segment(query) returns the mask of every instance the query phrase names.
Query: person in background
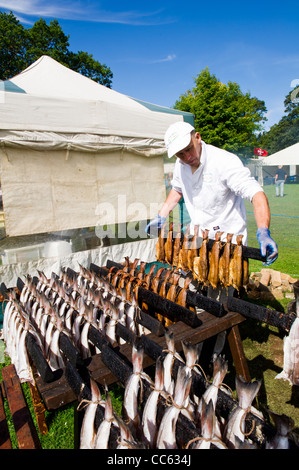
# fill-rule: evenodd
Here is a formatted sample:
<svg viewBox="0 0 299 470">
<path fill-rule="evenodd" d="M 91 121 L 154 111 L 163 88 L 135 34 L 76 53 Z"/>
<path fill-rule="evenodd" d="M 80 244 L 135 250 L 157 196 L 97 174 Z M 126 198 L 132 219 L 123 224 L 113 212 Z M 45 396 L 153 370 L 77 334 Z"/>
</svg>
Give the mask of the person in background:
<svg viewBox="0 0 299 470">
<path fill-rule="evenodd" d="M 284 184 L 287 178 L 287 174 L 282 165 L 279 165 L 275 176 L 275 181 L 276 197 L 283 197 L 284 195 Z"/>
</svg>

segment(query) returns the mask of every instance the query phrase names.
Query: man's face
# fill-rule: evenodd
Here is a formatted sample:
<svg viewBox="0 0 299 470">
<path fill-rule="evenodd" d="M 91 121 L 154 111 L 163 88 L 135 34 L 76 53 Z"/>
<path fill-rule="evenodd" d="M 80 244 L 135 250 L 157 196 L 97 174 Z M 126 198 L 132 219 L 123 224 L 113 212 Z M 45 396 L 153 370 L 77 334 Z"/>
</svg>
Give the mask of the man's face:
<svg viewBox="0 0 299 470">
<path fill-rule="evenodd" d="M 177 156 L 182 162 L 187 164 L 191 166 L 192 170 L 194 171 L 198 168 L 200 164 L 201 152 L 202 147 L 201 144 L 201 137 L 199 133 L 200 132 L 196 132 L 191 134 L 191 139 L 189 145 L 185 148 L 176 154 L 176 158 Z"/>
</svg>

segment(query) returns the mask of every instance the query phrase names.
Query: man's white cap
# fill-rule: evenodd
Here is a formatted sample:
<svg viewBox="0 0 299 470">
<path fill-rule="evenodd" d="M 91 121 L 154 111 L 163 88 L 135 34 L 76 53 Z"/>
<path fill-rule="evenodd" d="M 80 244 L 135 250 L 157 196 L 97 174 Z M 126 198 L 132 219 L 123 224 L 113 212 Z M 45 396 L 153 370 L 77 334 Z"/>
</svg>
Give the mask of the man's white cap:
<svg viewBox="0 0 299 470">
<path fill-rule="evenodd" d="M 167 129 L 164 139 L 165 143 L 168 153 L 168 157 L 170 158 L 174 155 L 188 146 L 191 140 L 190 132 L 194 131 L 194 127 L 188 123 L 179 121 L 173 124 Z"/>
</svg>

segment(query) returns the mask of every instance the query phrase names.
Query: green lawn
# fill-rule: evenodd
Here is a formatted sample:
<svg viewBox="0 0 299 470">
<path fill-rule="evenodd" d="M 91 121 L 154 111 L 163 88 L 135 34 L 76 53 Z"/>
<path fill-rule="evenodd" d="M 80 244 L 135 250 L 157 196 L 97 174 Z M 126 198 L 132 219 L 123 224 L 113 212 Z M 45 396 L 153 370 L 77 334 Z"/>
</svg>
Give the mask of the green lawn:
<svg viewBox="0 0 299 470">
<path fill-rule="evenodd" d="M 299 189 L 299 185 L 295 184 L 287 184 L 285 187 L 285 195 L 283 198 L 275 196 L 275 185 L 264 186 L 264 190 L 268 198 L 271 212 L 271 224 L 270 229 L 271 235 L 278 245 L 279 257 L 271 267 L 276 270 L 283 272 L 299 279 Z M 248 246 L 258 247 L 258 243 L 256 237 L 256 227 L 251 203 L 245 201 L 247 214 L 248 230 Z M 260 271 L 263 267 L 262 263 L 254 260 L 250 260 L 250 271 Z"/>
</svg>

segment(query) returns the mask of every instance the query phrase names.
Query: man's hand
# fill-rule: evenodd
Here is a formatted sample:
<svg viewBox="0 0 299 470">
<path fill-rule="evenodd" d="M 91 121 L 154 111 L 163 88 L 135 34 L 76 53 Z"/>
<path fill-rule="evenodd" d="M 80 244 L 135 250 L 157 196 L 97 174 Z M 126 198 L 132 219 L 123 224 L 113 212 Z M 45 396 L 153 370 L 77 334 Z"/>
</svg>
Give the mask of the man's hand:
<svg viewBox="0 0 299 470">
<path fill-rule="evenodd" d="M 146 225 L 145 232 L 149 235 L 159 236 L 158 235 L 158 231 L 163 225 L 166 221 L 166 218 L 157 214 L 155 218 Z"/>
<path fill-rule="evenodd" d="M 268 266 L 270 265 L 277 259 L 278 255 L 278 250 L 277 246 L 275 242 L 270 236 L 270 232 L 268 228 L 264 227 L 260 227 L 257 231 L 257 239 L 259 243 L 260 247 L 261 255 L 263 256 L 267 256 L 266 260 L 267 261 L 263 263 L 264 266 Z"/>
</svg>

